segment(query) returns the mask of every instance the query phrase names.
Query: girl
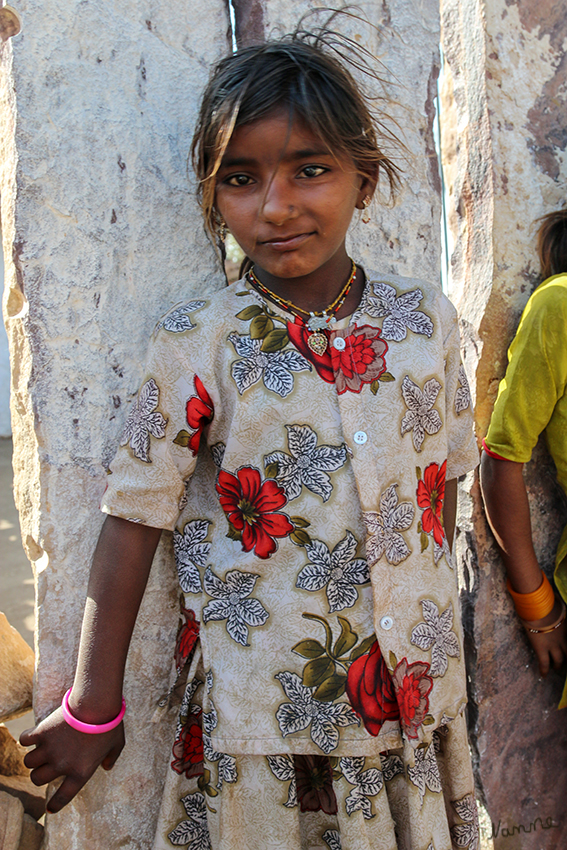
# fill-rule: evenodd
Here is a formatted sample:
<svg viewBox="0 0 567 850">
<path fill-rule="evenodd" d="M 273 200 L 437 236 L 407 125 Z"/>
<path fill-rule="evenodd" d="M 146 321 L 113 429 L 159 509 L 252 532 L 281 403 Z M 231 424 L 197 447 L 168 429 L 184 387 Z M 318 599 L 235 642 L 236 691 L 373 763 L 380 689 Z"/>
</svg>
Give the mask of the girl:
<svg viewBox="0 0 567 850">
<path fill-rule="evenodd" d="M 367 103 L 344 65 L 325 46 L 325 37 L 302 35 L 243 50 L 218 64 L 205 94 L 192 149 L 206 225 L 215 237 L 229 229 L 249 259 L 249 272 L 223 292 L 179 306 L 159 321 L 151 343 L 144 382 L 126 424 L 102 506 L 108 516 L 94 557 L 76 679 L 62 706 L 21 741 L 37 748 L 25 758 L 38 784 L 65 777 L 48 806 L 55 813 L 73 797 L 101 763 L 108 770 L 123 748 L 121 686 L 128 643 L 161 529 L 172 530 L 183 600 L 183 619 L 176 650 L 180 712 L 154 848 L 290 848 L 441 850 L 478 847 L 478 826 L 463 711 L 466 698 L 457 590 L 451 560 L 457 477 L 477 464 L 468 386 L 460 361 L 456 313 L 439 291 L 422 282 L 366 271 L 348 258 L 344 240 L 355 208 L 365 213 L 382 174 L 395 188 L 397 169 L 382 151 Z"/>
<path fill-rule="evenodd" d="M 550 453 L 556 465 L 558 482 L 567 494 L 567 209 L 544 215 L 538 234 L 538 253 L 544 280 L 530 298 L 523 313 L 516 336 L 509 350 L 509 365 L 500 387 L 484 446 L 481 481 L 487 516 L 501 550 L 508 575 L 508 588 L 537 657 L 541 674 L 546 676 L 551 664 L 558 671 L 567 657 L 567 628 L 565 623 L 567 592 L 567 528 L 563 531 L 556 557 L 555 582 L 561 596 L 556 598 L 549 582 L 538 564 L 532 541 L 528 499 L 522 473 L 523 464 L 529 460 L 540 434 L 544 431 Z M 567 707 L 567 684 L 558 707 Z"/>
</svg>

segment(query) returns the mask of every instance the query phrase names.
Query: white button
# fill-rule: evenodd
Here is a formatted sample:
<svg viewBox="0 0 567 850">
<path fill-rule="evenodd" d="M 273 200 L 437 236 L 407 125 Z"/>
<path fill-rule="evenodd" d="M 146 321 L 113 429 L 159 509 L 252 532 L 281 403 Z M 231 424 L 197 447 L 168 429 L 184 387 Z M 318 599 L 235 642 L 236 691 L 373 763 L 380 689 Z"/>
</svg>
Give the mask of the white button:
<svg viewBox="0 0 567 850">
<path fill-rule="evenodd" d="M 346 342 L 345 342 L 344 338 L 338 337 L 336 337 L 333 342 L 333 344 L 334 348 L 340 351 L 344 350 L 346 346 Z"/>
<path fill-rule="evenodd" d="M 385 616 L 380 620 L 380 624 L 381 628 L 387 631 L 391 629 L 393 626 L 394 622 L 391 616 Z"/>
<path fill-rule="evenodd" d="M 358 445 L 362 445 L 366 443 L 368 438 L 366 433 L 363 431 L 357 431 L 354 435 L 354 440 Z"/>
</svg>

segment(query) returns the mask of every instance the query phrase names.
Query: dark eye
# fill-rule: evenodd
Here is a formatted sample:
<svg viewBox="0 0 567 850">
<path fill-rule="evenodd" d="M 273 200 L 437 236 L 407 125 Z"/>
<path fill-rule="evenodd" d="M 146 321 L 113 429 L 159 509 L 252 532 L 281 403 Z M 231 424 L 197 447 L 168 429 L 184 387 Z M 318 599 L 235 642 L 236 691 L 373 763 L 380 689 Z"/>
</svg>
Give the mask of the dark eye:
<svg viewBox="0 0 567 850">
<path fill-rule="evenodd" d="M 226 179 L 226 183 L 233 186 L 247 186 L 251 182 L 251 178 L 247 175 L 243 174 L 235 174 Z"/>
<path fill-rule="evenodd" d="M 326 172 L 328 169 L 321 166 L 313 165 L 307 165 L 301 170 L 301 174 L 308 178 L 312 178 L 317 177 Z"/>
</svg>

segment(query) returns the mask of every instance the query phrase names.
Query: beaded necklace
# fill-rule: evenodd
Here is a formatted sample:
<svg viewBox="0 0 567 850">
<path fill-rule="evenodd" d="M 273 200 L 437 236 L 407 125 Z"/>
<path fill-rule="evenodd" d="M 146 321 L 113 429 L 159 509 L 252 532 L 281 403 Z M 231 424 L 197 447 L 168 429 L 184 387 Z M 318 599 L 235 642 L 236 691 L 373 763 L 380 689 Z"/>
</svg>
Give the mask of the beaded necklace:
<svg viewBox="0 0 567 850">
<path fill-rule="evenodd" d="M 300 313 L 310 317 L 306 323 L 311 333 L 307 340 L 309 348 L 316 354 L 320 356 L 325 353 L 328 343 L 327 337 L 322 331 L 328 327 L 331 323 L 336 321 L 336 315 L 344 303 L 349 293 L 356 275 L 357 268 L 355 262 L 351 259 L 352 266 L 350 275 L 346 283 L 334 301 L 322 311 L 307 311 L 295 305 L 290 301 L 282 298 L 265 286 L 255 275 L 253 267 L 247 272 L 247 277 L 250 284 L 261 293 L 267 296 L 279 306 L 301 319 Z"/>
</svg>

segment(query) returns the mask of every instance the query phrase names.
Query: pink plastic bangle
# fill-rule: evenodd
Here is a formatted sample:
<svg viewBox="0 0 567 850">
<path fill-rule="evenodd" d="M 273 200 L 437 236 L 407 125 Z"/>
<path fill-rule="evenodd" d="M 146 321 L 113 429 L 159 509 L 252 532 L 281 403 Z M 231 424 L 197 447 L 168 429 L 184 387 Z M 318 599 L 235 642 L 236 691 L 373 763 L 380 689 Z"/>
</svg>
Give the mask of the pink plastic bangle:
<svg viewBox="0 0 567 850">
<path fill-rule="evenodd" d="M 64 718 L 67 724 L 78 731 L 89 734 L 101 734 L 117 727 L 121 722 L 124 716 L 126 709 L 126 704 L 123 696 L 122 700 L 122 706 L 120 711 L 116 718 L 104 724 L 91 724 L 80 721 L 74 717 L 69 708 L 68 700 L 71 693 L 71 688 L 65 694 L 62 701 L 62 709 Z"/>
</svg>

